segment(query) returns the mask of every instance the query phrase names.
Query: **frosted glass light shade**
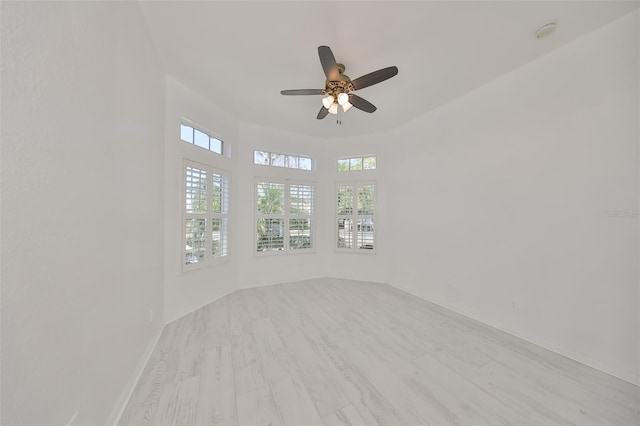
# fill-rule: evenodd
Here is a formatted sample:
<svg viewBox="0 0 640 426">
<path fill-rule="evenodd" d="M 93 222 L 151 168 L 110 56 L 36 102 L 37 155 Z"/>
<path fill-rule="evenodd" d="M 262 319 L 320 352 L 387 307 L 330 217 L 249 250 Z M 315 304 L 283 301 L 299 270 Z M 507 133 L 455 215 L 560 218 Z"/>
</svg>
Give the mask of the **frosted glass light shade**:
<svg viewBox="0 0 640 426">
<path fill-rule="evenodd" d="M 337 103 L 333 103 L 330 107 L 328 112 L 332 114 L 337 114 L 339 104 Z M 348 102 L 344 105 L 342 105 L 343 111 L 344 112 L 348 111 L 352 106 L 353 105 Z"/>
<path fill-rule="evenodd" d="M 344 93 L 340 93 L 338 96 L 338 103 L 343 106 L 348 103 L 349 99 L 349 98 L 348 94 Z"/>
<path fill-rule="evenodd" d="M 330 108 L 334 102 L 334 100 L 333 96 L 329 95 L 328 96 L 322 99 L 322 103 L 325 108 L 330 109 Z"/>
</svg>

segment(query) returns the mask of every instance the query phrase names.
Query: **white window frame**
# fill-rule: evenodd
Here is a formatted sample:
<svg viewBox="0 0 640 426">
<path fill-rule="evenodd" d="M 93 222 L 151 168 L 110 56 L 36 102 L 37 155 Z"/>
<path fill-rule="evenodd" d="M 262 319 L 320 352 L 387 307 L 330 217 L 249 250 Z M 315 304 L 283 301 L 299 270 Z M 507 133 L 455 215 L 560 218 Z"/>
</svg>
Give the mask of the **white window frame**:
<svg viewBox="0 0 640 426">
<path fill-rule="evenodd" d="M 336 169 L 338 173 L 351 172 L 364 172 L 375 171 L 377 168 L 377 155 L 373 154 L 367 155 L 361 155 L 353 156 L 341 157 L 336 160 Z M 375 159 L 373 168 L 364 168 L 365 160 L 371 158 Z M 351 164 L 352 160 L 360 160 L 361 168 L 357 169 L 351 169 Z M 345 170 L 340 169 L 340 161 L 347 161 L 349 164 L 349 168 Z"/>
<path fill-rule="evenodd" d="M 228 156 L 227 150 L 228 148 L 225 143 L 224 140 L 214 133 L 208 130 L 201 126 L 194 123 L 186 118 L 182 118 L 179 129 L 180 133 L 179 138 L 182 142 L 196 147 L 217 155 Z M 195 132 L 197 131 L 205 135 L 209 138 L 209 147 L 207 148 L 201 146 L 195 143 Z M 182 127 L 184 126 L 190 128 L 192 131 L 192 140 L 190 141 L 182 138 Z M 220 153 L 215 150 L 211 149 L 211 139 L 217 140 L 220 144 Z"/>
<path fill-rule="evenodd" d="M 365 181 L 341 181 L 336 183 L 334 196 L 335 206 L 335 216 L 334 225 L 335 235 L 334 248 L 336 252 L 370 254 L 375 254 L 377 249 L 377 233 L 378 223 L 376 217 L 378 193 L 378 186 L 376 181 L 371 180 Z M 373 248 L 369 249 L 359 248 L 357 244 L 358 220 L 369 220 L 372 225 Z M 373 214 L 362 214 L 358 212 L 358 205 L 359 189 L 373 184 L 374 189 L 373 210 Z M 353 196 L 351 213 L 347 214 L 340 214 L 339 209 L 338 196 L 340 187 L 351 187 Z M 351 226 L 356 228 L 351 233 L 351 247 L 340 247 L 339 224 L 339 219 L 346 219 L 351 220 Z"/>
<path fill-rule="evenodd" d="M 312 157 L 307 155 L 303 155 L 279 153 L 274 152 L 255 149 L 253 152 L 253 161 L 254 165 L 261 166 L 281 168 L 297 170 L 304 171 L 302 172 L 314 171 L 314 161 Z M 257 162 L 256 158 L 258 153 L 268 154 L 267 157 L 267 164 Z M 277 165 L 273 164 L 273 156 L 283 156 L 283 165 Z M 301 168 L 299 164 L 301 159 L 309 160 L 310 168 Z M 295 166 L 291 164 L 291 160 L 295 160 Z"/>
<path fill-rule="evenodd" d="M 253 250 L 255 256 L 271 256 L 295 254 L 314 253 L 316 249 L 315 214 L 316 194 L 316 186 L 315 182 L 292 179 L 286 179 L 267 177 L 256 177 L 254 183 L 254 239 Z M 278 250 L 258 251 L 258 219 L 282 219 L 284 223 L 283 236 L 283 250 Z M 284 199 L 283 214 L 261 214 L 258 210 L 258 183 L 275 183 L 284 185 Z M 291 185 L 301 185 L 310 186 L 313 192 L 310 215 L 302 214 L 292 214 L 290 211 L 290 189 Z M 300 248 L 292 249 L 290 245 L 290 230 L 289 228 L 291 219 L 309 219 L 310 223 L 310 229 L 311 247 L 307 248 Z"/>
<path fill-rule="evenodd" d="M 230 190 L 230 172 L 216 168 L 210 165 L 184 158 L 182 166 L 182 203 L 181 244 L 180 257 L 183 272 L 195 270 L 222 263 L 228 261 L 230 250 L 229 244 L 230 238 L 230 216 L 229 212 Z M 187 183 L 187 171 L 189 167 L 205 171 L 207 176 L 207 186 L 205 204 L 207 210 L 203 213 L 186 212 L 187 193 L 186 189 Z M 205 255 L 204 260 L 193 263 L 187 263 L 187 236 L 186 227 L 187 219 L 205 219 Z M 220 176 L 222 193 L 221 212 L 214 212 L 212 207 L 213 195 L 213 175 Z M 219 254 L 213 255 L 213 221 L 220 219 L 220 237 L 221 245 Z"/>
</svg>

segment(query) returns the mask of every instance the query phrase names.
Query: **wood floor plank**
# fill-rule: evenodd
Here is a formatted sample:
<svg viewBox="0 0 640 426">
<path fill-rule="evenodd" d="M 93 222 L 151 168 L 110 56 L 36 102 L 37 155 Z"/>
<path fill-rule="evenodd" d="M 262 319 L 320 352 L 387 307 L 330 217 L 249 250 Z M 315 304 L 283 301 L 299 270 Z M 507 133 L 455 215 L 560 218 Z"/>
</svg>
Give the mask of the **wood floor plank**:
<svg viewBox="0 0 640 426">
<path fill-rule="evenodd" d="M 244 292 L 238 291 L 228 296 L 229 323 L 230 333 L 232 363 L 234 374 L 234 383 L 236 395 L 243 394 L 256 389 L 266 388 L 267 384 L 261 364 L 259 361 L 255 341 L 251 327 L 252 321 L 252 316 L 245 300 Z"/>
<path fill-rule="evenodd" d="M 228 310 L 228 298 L 223 298 L 201 308 L 204 315 L 200 318 L 200 322 L 195 324 L 196 327 L 202 327 L 204 330 L 204 337 L 205 341 L 204 348 L 207 349 L 229 345 L 230 339 L 229 317 Z"/>
<path fill-rule="evenodd" d="M 323 419 L 325 426 L 363 426 L 367 424 L 360 416 L 356 409 L 352 405 L 348 405 L 324 417 Z"/>
<path fill-rule="evenodd" d="M 203 361 L 204 363 L 200 377 L 197 401 L 196 424 L 203 425 L 232 425 L 237 424 L 235 390 L 230 345 L 208 349 Z"/>
<path fill-rule="evenodd" d="M 134 391 L 120 419 L 119 424 L 124 425 L 146 425 L 151 424 L 152 419 L 165 383 L 169 382 L 167 379 L 167 365 L 166 361 L 167 352 L 160 350 L 151 358 L 146 367 L 141 378 Z"/>
<path fill-rule="evenodd" d="M 455 413 L 459 424 L 481 424 L 500 425 L 519 424 L 526 418 L 531 411 L 529 407 L 506 404 L 504 399 L 476 386 L 462 374 L 448 367 L 429 355 L 425 355 L 413 361 L 412 364 L 418 366 L 417 370 L 406 370 L 408 374 L 404 376 L 412 389 L 419 393 L 425 392 L 438 400 L 441 406 L 446 408 L 449 412 Z M 478 369 L 474 365 L 469 368 Z"/>
<path fill-rule="evenodd" d="M 314 351 L 324 358 L 332 367 L 324 371 L 341 387 L 343 393 L 367 424 L 389 425 L 410 424 L 400 413 L 381 393 L 360 369 L 356 360 L 351 359 L 321 330 L 314 333 L 308 333 L 304 335 Z"/>
<path fill-rule="evenodd" d="M 249 426 L 264 425 L 277 426 L 284 425 L 282 418 L 272 394 L 270 387 L 265 387 L 254 389 L 242 394 L 236 396 L 237 416 L 238 426 Z"/>
<path fill-rule="evenodd" d="M 269 319 L 253 320 L 253 331 L 259 355 L 267 378 L 283 420 L 286 424 L 295 425 L 323 425 L 322 420 L 303 383 L 296 372 L 295 365 L 292 361 L 273 325 Z"/>
<path fill-rule="evenodd" d="M 317 424 L 334 425 L 407 425 L 430 424 L 491 425 L 503 424 L 538 425 L 545 424 L 640 425 L 640 388 L 384 284 L 379 284 L 333 279 L 315 279 L 302 282 L 237 291 L 167 325 L 118 424 L 124 425 L 193 424 L 287 425 Z"/>
<path fill-rule="evenodd" d="M 296 366 L 296 370 L 304 384 L 320 416 L 325 416 L 338 410 L 350 402 L 340 389 L 340 385 L 330 378 L 326 371 L 331 367 L 313 351 L 306 338 L 300 333 L 281 335 L 281 337 Z"/>
<path fill-rule="evenodd" d="M 205 332 L 204 328 L 197 326 L 204 321 L 204 314 L 203 309 L 199 309 L 189 314 L 176 320 L 179 326 L 172 330 L 176 337 L 172 341 L 172 345 L 167 348 L 167 375 L 175 382 L 185 380 L 190 377 L 198 376 L 200 372 L 201 358 L 204 352 L 204 348 L 205 342 L 203 338 Z"/>
<path fill-rule="evenodd" d="M 197 402 L 197 398 L 199 386 L 199 377 L 188 376 L 183 380 L 165 385 L 159 399 L 151 424 L 162 426 L 188 426 L 195 425 Z"/>
</svg>

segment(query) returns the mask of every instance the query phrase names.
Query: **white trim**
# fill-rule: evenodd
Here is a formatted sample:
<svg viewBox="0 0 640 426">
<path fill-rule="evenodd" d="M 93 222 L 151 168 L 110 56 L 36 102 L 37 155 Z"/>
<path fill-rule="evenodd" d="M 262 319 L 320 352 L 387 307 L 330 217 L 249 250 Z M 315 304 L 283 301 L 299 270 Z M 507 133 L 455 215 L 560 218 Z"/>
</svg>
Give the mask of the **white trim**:
<svg viewBox="0 0 640 426">
<path fill-rule="evenodd" d="M 145 369 L 150 360 L 166 326 L 165 323 L 160 329 L 156 336 L 143 354 L 136 369 L 137 373 L 135 375 L 134 380 L 130 381 L 125 387 L 117 401 L 106 423 L 108 425 L 112 425 L 116 426 L 119 424 L 123 414 L 132 397 L 137 385 L 140 380 Z"/>
<path fill-rule="evenodd" d="M 252 163 L 256 166 L 272 167 L 277 168 L 292 170 L 298 170 L 304 172 L 312 172 L 316 170 L 316 166 L 314 158 L 309 155 L 296 154 L 286 153 L 282 153 L 257 149 L 253 149 L 253 156 Z M 287 157 L 289 156 L 297 158 L 298 167 L 287 167 L 285 158 L 285 165 L 281 166 L 271 165 L 271 155 L 281 155 Z M 268 155 L 269 159 L 269 164 L 256 163 L 256 155 L 257 151 Z M 304 169 L 299 167 L 299 159 L 301 158 L 309 159 L 311 163 L 311 169 Z"/>
<path fill-rule="evenodd" d="M 181 200 L 180 247 L 180 272 L 183 274 L 196 270 L 200 270 L 212 266 L 219 265 L 228 261 L 230 257 L 231 223 L 231 216 L 229 207 L 231 195 L 231 173 L 225 170 L 214 167 L 208 164 L 192 160 L 188 158 L 183 158 L 181 172 L 182 177 L 181 194 Z M 202 214 L 194 213 L 188 213 L 185 211 L 186 201 L 186 171 L 188 167 L 196 168 L 204 170 L 207 174 L 206 212 Z M 206 220 L 205 241 L 205 257 L 203 262 L 188 264 L 185 263 L 185 254 L 186 238 L 185 227 L 186 219 L 202 217 Z M 226 255 L 214 256 L 211 254 L 213 250 L 211 237 L 212 231 L 212 219 L 226 220 Z M 210 211 L 210 202 L 213 197 L 213 175 L 219 175 L 223 177 L 223 191 L 226 191 L 227 197 L 227 209 L 226 213 L 214 213 Z"/>
<path fill-rule="evenodd" d="M 580 354 L 573 350 L 562 348 L 561 346 L 537 337 L 525 337 L 525 335 L 515 331 L 507 325 L 498 323 L 493 321 L 480 320 L 475 315 L 464 309 L 460 309 L 442 301 L 429 299 L 391 282 L 386 284 L 398 290 L 433 304 L 491 328 L 510 335 L 527 343 L 550 351 L 576 362 L 587 366 L 637 386 L 640 386 L 640 374 L 619 367 L 608 363 L 596 360 L 583 354 Z"/>
<path fill-rule="evenodd" d="M 336 167 L 336 171 L 339 173 L 348 172 L 369 172 L 377 170 L 377 164 L 378 160 L 376 154 L 367 154 L 363 155 L 353 155 L 341 157 L 337 158 L 335 163 Z M 364 158 L 375 158 L 375 167 L 367 169 L 364 168 Z M 361 169 L 351 169 L 350 164 L 351 159 L 361 159 Z M 349 162 L 349 169 L 345 170 L 340 170 L 338 165 L 341 160 L 348 160 Z"/>
<path fill-rule="evenodd" d="M 216 155 L 221 156 L 225 156 L 230 158 L 230 151 L 228 156 L 227 153 L 227 144 L 222 136 L 215 132 L 209 130 L 205 127 L 198 124 L 184 117 L 181 117 L 180 122 L 180 126 L 183 125 L 199 131 L 205 134 L 211 138 L 215 139 L 221 142 L 221 152 L 219 153 L 210 149 L 204 148 L 197 145 L 193 142 L 189 142 L 182 139 L 180 133 L 181 127 L 178 128 L 179 132 L 178 139 L 182 142 L 205 150 Z"/>
<path fill-rule="evenodd" d="M 253 208 L 254 210 L 253 241 L 253 249 L 254 257 L 262 257 L 311 253 L 316 253 L 316 183 L 312 181 L 264 177 L 256 176 L 254 180 L 253 190 L 254 194 Z M 268 183 L 284 184 L 284 199 L 283 214 L 262 215 L 258 213 L 258 197 L 257 186 L 259 182 Z M 256 238 L 258 233 L 257 224 L 259 219 L 282 219 L 284 224 L 283 237 L 283 250 L 258 251 L 257 246 L 258 242 Z M 290 185 L 305 185 L 312 187 L 311 215 L 290 214 Z M 291 249 L 290 245 L 289 230 L 290 219 L 309 219 L 310 223 L 311 243 L 312 247 L 304 249 Z"/>
<path fill-rule="evenodd" d="M 361 181 L 337 181 L 335 186 L 334 197 L 334 223 L 332 227 L 334 231 L 334 251 L 337 253 L 346 253 L 375 255 L 377 250 L 377 231 L 378 225 L 377 212 L 378 186 L 376 180 L 363 180 Z M 373 249 L 360 249 L 357 245 L 357 224 L 359 219 L 368 219 L 372 220 L 373 226 L 372 232 L 373 240 Z M 358 214 L 358 189 L 366 185 L 374 185 L 374 214 Z M 351 214 L 339 214 L 338 209 L 338 188 L 347 186 L 351 187 L 353 196 Z M 351 226 L 356 227 L 355 232 L 352 229 L 351 236 L 351 248 L 339 248 L 339 233 L 338 222 L 340 219 L 351 220 Z"/>
</svg>

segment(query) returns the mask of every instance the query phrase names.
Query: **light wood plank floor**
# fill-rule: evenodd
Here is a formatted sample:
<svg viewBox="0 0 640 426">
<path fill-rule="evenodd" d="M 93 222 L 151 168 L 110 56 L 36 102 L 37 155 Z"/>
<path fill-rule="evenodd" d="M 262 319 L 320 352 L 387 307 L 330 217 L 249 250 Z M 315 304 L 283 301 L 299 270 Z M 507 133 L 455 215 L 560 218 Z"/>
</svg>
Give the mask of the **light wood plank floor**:
<svg viewBox="0 0 640 426">
<path fill-rule="evenodd" d="M 120 421 L 121 425 L 360 425 L 415 425 L 438 424 L 495 425 L 500 424 L 537 425 L 564 424 L 593 425 L 636 425 L 640 423 L 640 388 L 385 285 L 330 279 L 323 279 L 238 291 L 167 325 Z"/>
</svg>

